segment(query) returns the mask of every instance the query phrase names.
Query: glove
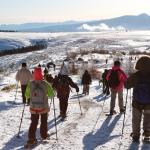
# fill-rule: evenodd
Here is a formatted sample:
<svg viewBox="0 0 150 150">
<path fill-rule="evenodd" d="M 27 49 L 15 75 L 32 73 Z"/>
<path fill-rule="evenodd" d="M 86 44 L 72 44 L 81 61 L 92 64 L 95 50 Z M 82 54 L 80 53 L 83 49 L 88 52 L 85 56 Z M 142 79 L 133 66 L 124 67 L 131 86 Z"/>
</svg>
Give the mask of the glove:
<svg viewBox="0 0 150 150">
<path fill-rule="evenodd" d="M 77 86 L 76 90 L 77 94 L 79 92 L 79 88 Z"/>
</svg>

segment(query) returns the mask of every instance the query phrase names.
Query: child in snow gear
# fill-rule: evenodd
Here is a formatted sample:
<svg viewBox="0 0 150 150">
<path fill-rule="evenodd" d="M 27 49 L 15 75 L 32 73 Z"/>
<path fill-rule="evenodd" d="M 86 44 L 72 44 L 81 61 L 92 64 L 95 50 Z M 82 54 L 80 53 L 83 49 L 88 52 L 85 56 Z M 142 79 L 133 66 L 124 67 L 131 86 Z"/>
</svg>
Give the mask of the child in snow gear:
<svg viewBox="0 0 150 150">
<path fill-rule="evenodd" d="M 110 93 L 109 88 L 109 84 L 106 78 L 109 71 L 108 69 L 105 69 L 103 74 L 102 75 L 103 91 L 103 94 L 109 95 Z"/>
<path fill-rule="evenodd" d="M 59 99 L 60 114 L 60 118 L 61 116 L 63 120 L 66 116 L 67 109 L 68 105 L 68 100 L 70 92 L 70 86 L 76 89 L 76 92 L 79 92 L 79 88 L 78 87 L 72 80 L 68 75 L 68 72 L 66 72 L 66 67 L 63 71 L 63 67 L 62 67 L 60 72 L 58 76 L 58 77 L 55 78 L 53 83 L 53 87 L 55 88 L 57 92 L 57 96 Z"/>
<path fill-rule="evenodd" d="M 123 73 L 123 69 L 122 71 L 120 67 L 121 63 L 119 61 L 115 61 L 114 64 L 114 65 L 110 71 L 108 73 L 106 78 L 108 82 L 111 89 L 111 96 L 110 111 L 110 115 L 112 115 L 116 113 L 115 109 L 114 111 L 115 106 L 116 96 L 118 93 L 118 99 L 119 103 L 120 113 L 123 113 L 125 111 L 123 103 L 123 92 L 124 82 L 125 82 L 127 78 L 124 72 Z"/>
<path fill-rule="evenodd" d="M 83 94 L 88 95 L 89 93 L 89 86 L 91 83 L 91 76 L 87 70 L 85 70 L 84 75 L 83 73 L 81 84 L 82 82 L 83 88 Z"/>
<path fill-rule="evenodd" d="M 140 137 L 140 133 L 141 127 L 140 128 L 142 118 L 142 114 L 144 116 L 143 121 L 143 128 L 144 132 L 143 133 L 144 137 L 144 141 L 150 141 L 150 67 L 149 69 L 150 63 L 150 57 L 146 56 L 142 56 L 137 62 L 135 68 L 138 71 L 130 75 L 125 85 L 127 89 L 133 88 L 133 92 L 132 109 L 132 135 L 133 141 L 138 141 Z"/>
<path fill-rule="evenodd" d="M 44 70 L 44 78 L 47 82 L 52 83 L 53 82 L 53 78 L 51 74 L 48 73 L 48 69 L 46 67 Z"/>
<path fill-rule="evenodd" d="M 22 63 L 22 68 L 17 72 L 16 76 L 16 80 L 19 81 L 20 81 L 21 84 L 22 98 L 24 105 L 26 103 L 25 92 L 27 85 L 28 81 L 32 80 L 33 78 L 33 77 L 30 71 L 29 72 L 29 68 L 28 70 L 27 67 L 26 63 Z M 27 104 L 29 104 L 30 99 L 28 99 Z"/>
<path fill-rule="evenodd" d="M 41 137 L 42 139 L 46 139 L 48 135 L 47 132 L 48 128 L 47 127 L 47 122 L 49 109 L 48 98 L 49 97 L 53 98 L 54 96 L 54 92 L 52 87 L 49 83 L 44 80 L 43 79 L 42 71 L 41 68 L 35 68 L 34 71 L 34 75 L 33 73 L 34 80 L 28 83 L 25 95 L 27 99 L 30 98 L 30 105 L 31 119 L 31 123 L 29 128 L 27 145 L 34 144 L 36 141 L 36 131 L 38 123 L 39 117 L 41 117 L 41 121 L 40 130 Z"/>
</svg>

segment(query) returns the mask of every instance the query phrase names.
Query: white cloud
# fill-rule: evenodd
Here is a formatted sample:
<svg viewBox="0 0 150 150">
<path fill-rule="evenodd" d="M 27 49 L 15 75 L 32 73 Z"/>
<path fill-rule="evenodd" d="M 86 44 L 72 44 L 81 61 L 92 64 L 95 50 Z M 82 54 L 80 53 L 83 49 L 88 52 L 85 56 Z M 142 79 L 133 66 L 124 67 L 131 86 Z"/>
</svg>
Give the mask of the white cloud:
<svg viewBox="0 0 150 150">
<path fill-rule="evenodd" d="M 81 30 L 85 30 L 93 32 L 103 31 L 108 30 L 120 30 L 118 31 L 122 30 L 126 30 L 125 29 L 123 26 L 111 27 L 110 27 L 106 24 L 102 23 L 96 26 L 92 25 L 94 26 L 87 25 L 89 24 L 84 24 L 77 29 Z"/>
</svg>

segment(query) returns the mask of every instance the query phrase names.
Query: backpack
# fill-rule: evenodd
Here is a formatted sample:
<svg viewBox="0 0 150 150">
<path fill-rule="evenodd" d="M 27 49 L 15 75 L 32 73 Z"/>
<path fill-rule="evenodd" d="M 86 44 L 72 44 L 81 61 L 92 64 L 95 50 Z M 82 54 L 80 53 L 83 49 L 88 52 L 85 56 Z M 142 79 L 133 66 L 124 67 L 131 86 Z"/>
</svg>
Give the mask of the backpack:
<svg viewBox="0 0 150 150">
<path fill-rule="evenodd" d="M 120 83 L 119 74 L 118 75 L 119 71 L 117 70 L 111 70 L 111 71 L 108 81 L 109 87 L 113 88 L 117 87 Z"/>
<path fill-rule="evenodd" d="M 30 106 L 31 108 L 37 110 L 35 109 L 40 110 L 41 110 L 45 108 L 46 108 L 46 103 L 45 99 L 46 101 L 45 87 L 45 83 L 43 81 L 39 83 L 34 81 L 32 81 L 31 84 L 31 91 L 30 102 Z"/>
<path fill-rule="evenodd" d="M 147 78 L 141 76 L 143 75 L 139 74 L 138 75 L 138 80 L 136 84 L 134 89 L 133 90 L 133 99 L 139 103 L 140 104 L 150 104 L 150 83 L 148 79 L 147 81 Z"/>
<path fill-rule="evenodd" d="M 59 78 L 58 80 L 57 91 L 58 95 L 62 95 L 65 96 L 69 94 L 69 89 L 70 89 L 69 85 L 69 81 L 67 79 L 63 78 Z"/>
</svg>

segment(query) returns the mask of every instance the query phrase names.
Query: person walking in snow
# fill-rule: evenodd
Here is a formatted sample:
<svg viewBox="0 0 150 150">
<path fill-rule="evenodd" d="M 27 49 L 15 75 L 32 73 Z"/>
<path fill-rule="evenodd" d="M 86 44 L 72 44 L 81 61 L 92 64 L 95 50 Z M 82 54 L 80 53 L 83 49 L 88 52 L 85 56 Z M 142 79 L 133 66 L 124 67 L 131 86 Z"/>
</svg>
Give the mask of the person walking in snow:
<svg viewBox="0 0 150 150">
<path fill-rule="evenodd" d="M 22 63 L 22 68 L 19 70 L 18 71 L 16 75 L 16 79 L 19 83 L 20 80 L 21 86 L 22 96 L 22 100 L 24 104 L 26 103 L 25 92 L 27 85 L 28 81 L 32 80 L 33 78 L 32 74 L 28 68 L 27 70 L 27 66 L 26 63 Z M 29 104 L 30 103 L 30 99 L 28 99 L 27 104 Z"/>
<path fill-rule="evenodd" d="M 59 99 L 60 115 L 61 118 L 64 119 L 65 119 L 68 105 L 68 100 L 71 88 L 70 90 L 70 86 L 76 89 L 76 92 L 79 92 L 79 87 L 78 89 L 77 83 L 76 85 L 68 75 L 67 67 L 63 64 L 63 66 L 62 66 L 59 74 L 57 74 L 59 75 L 55 77 L 53 82 L 53 86 L 57 92 L 57 96 Z"/>
<path fill-rule="evenodd" d="M 44 78 L 47 82 L 52 83 L 53 82 L 53 78 L 51 74 L 49 74 L 47 68 L 45 68 L 44 71 Z"/>
<path fill-rule="evenodd" d="M 123 101 L 123 92 L 124 84 L 127 79 L 127 76 L 126 75 L 120 67 L 121 65 L 120 60 L 119 62 L 118 60 L 114 62 L 114 66 L 112 68 L 108 73 L 106 78 L 109 84 L 111 91 L 111 95 L 110 110 L 110 115 L 112 115 L 116 113 L 115 109 L 114 111 L 115 106 L 116 96 L 118 93 L 118 99 L 119 103 L 120 113 L 123 113 L 125 111 Z"/>
<path fill-rule="evenodd" d="M 125 87 L 128 89 L 133 88 L 133 92 L 132 109 L 132 133 L 131 135 L 133 139 L 133 141 L 138 142 L 139 142 L 141 128 L 142 114 L 143 116 L 143 132 L 144 139 L 145 143 L 146 141 L 150 142 L 150 66 L 150 57 L 146 56 L 142 56 L 137 62 L 135 68 L 137 71 L 128 77 Z"/>
<path fill-rule="evenodd" d="M 29 126 L 28 138 L 26 146 L 27 147 L 31 145 L 36 143 L 36 132 L 39 119 L 39 117 L 41 117 L 40 132 L 41 137 L 42 139 L 46 139 L 48 136 L 48 132 L 47 134 L 48 128 L 47 122 L 49 109 L 48 97 L 53 98 L 54 96 L 54 91 L 51 85 L 52 84 L 50 84 L 44 80 L 43 79 L 42 71 L 41 68 L 35 68 L 34 70 L 33 79 L 34 77 L 33 81 L 30 81 L 27 86 L 25 95 L 27 100 L 29 97 L 30 99 L 30 105 L 31 121 L 30 128 Z"/>
<path fill-rule="evenodd" d="M 87 70 L 85 70 L 84 74 L 83 74 L 81 83 L 83 86 L 83 94 L 88 95 L 89 93 L 89 84 L 90 86 L 92 79 L 91 81 L 91 76 Z"/>
</svg>

